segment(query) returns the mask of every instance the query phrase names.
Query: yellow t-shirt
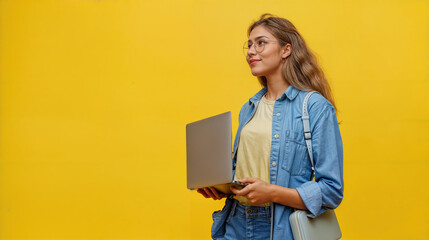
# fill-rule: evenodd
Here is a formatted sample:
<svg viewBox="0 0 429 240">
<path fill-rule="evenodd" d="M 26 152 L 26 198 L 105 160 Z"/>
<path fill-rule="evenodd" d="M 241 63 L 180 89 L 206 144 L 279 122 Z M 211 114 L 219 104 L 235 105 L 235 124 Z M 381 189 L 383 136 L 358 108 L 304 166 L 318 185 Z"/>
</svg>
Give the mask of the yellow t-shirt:
<svg viewBox="0 0 429 240">
<path fill-rule="evenodd" d="M 260 101 L 253 117 L 243 128 L 241 132 L 237 152 L 237 159 L 236 170 L 234 178 L 236 180 L 248 177 L 256 177 L 266 182 L 270 183 L 269 167 L 270 159 L 272 132 L 272 117 L 275 100 L 267 100 L 264 95 Z M 248 199 L 243 196 L 233 196 L 241 203 L 247 205 L 252 205 Z M 269 203 L 258 205 L 259 206 L 268 206 L 271 204 Z"/>
</svg>

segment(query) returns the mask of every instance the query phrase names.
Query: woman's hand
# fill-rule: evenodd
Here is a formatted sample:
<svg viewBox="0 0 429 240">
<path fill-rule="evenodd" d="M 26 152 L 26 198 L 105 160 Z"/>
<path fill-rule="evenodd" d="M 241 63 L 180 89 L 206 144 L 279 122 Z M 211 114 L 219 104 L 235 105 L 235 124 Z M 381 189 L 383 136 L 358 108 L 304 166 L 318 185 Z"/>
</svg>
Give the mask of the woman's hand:
<svg viewBox="0 0 429 240">
<path fill-rule="evenodd" d="M 213 187 L 204 187 L 206 188 L 201 188 L 196 191 L 201 194 L 206 198 L 211 198 L 215 200 L 219 200 L 228 196 L 225 193 L 219 192 Z"/>
<path fill-rule="evenodd" d="M 243 196 L 247 198 L 251 203 L 257 205 L 269 202 L 273 201 L 271 195 L 272 191 L 272 185 L 258 178 L 245 178 L 237 181 L 244 183 L 248 183 L 250 184 L 240 190 L 233 187 L 230 187 L 231 191 L 238 196 Z"/>
</svg>

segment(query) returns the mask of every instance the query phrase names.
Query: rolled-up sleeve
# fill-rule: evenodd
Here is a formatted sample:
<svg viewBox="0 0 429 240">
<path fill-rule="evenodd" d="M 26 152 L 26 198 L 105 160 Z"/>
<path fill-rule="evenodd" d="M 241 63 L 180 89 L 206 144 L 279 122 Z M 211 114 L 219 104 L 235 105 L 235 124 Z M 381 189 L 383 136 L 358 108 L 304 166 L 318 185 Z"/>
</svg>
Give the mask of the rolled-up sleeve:
<svg viewBox="0 0 429 240">
<path fill-rule="evenodd" d="M 308 181 L 297 188 L 297 190 L 310 213 L 309 217 L 317 217 L 328 209 L 335 209 L 341 202 L 343 198 L 344 187 L 343 174 L 343 149 L 342 142 L 335 110 L 331 104 L 327 103 L 322 107 L 322 111 L 312 113 L 310 109 L 310 123 L 312 135 L 312 142 L 315 170 L 315 181 Z M 313 119 L 311 118 L 317 116 Z"/>
</svg>

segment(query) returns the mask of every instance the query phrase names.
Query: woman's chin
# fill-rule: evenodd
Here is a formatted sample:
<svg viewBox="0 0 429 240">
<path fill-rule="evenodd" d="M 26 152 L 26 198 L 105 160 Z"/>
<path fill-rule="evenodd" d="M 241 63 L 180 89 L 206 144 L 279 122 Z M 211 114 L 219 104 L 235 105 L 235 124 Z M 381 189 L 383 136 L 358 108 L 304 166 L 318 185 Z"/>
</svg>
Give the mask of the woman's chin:
<svg viewBox="0 0 429 240">
<path fill-rule="evenodd" d="M 263 73 L 256 71 L 251 71 L 252 75 L 256 77 L 259 77 L 263 76 Z"/>
</svg>

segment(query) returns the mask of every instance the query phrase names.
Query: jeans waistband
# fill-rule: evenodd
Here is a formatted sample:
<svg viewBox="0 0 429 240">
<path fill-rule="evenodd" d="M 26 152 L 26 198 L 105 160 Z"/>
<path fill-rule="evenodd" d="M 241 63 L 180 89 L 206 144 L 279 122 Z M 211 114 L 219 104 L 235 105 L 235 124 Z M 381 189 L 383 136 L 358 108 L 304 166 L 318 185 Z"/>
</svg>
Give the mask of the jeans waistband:
<svg viewBox="0 0 429 240">
<path fill-rule="evenodd" d="M 233 199 L 233 201 L 229 218 L 237 213 L 241 215 L 246 216 L 246 218 L 270 218 L 271 216 L 271 206 L 265 206 L 267 207 L 261 206 L 249 206 L 241 204 L 240 202 L 235 199 Z"/>
</svg>

